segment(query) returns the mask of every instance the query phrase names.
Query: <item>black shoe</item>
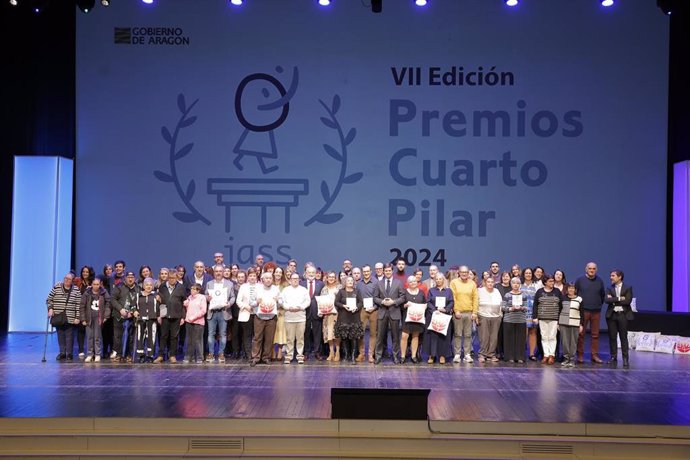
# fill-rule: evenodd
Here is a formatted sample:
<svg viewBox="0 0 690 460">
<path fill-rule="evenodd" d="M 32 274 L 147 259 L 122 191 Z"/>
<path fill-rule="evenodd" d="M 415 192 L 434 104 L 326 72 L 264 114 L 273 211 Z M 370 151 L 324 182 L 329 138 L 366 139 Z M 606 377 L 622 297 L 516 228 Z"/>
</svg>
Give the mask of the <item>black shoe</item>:
<svg viewBox="0 0 690 460">
<path fill-rule="evenodd" d="M 624 368 L 628 368 L 629 366 L 629 362 L 628 358 L 624 358 L 623 361 L 623 366 Z"/>
<path fill-rule="evenodd" d="M 403 362 L 399 360 L 396 357 L 394 360 L 393 358 L 393 363 L 397 365 L 399 365 L 403 364 Z"/>
<path fill-rule="evenodd" d="M 420 361 L 415 357 L 412 357 L 411 359 L 412 363 L 416 364 Z"/>
<path fill-rule="evenodd" d="M 73 356 L 72 354 L 68 354 L 65 359 L 69 361 L 73 361 Z"/>
<path fill-rule="evenodd" d="M 57 355 L 56 358 L 57 361 L 61 361 L 66 359 L 66 354 L 62 353 L 61 353 Z"/>
<path fill-rule="evenodd" d="M 376 365 L 380 364 L 381 362 L 381 358 L 375 358 L 374 363 Z"/>
<path fill-rule="evenodd" d="M 617 364 L 617 357 L 612 357 L 608 360 L 608 364 Z"/>
<path fill-rule="evenodd" d="M 255 367 L 257 363 L 257 361 L 253 360 L 251 360 L 250 363 L 250 367 Z"/>
</svg>

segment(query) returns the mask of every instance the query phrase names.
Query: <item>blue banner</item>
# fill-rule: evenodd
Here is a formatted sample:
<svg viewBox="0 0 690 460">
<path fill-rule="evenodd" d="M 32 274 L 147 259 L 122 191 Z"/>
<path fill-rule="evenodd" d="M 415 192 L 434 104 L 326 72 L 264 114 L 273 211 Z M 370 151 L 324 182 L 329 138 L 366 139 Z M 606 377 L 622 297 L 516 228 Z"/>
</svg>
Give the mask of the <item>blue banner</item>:
<svg viewBox="0 0 690 460">
<path fill-rule="evenodd" d="M 373 14 L 358 1 L 340 1 L 325 9 L 310 1 L 250 1 L 235 9 L 226 2 L 169 0 L 150 8 L 138 2 L 119 2 L 78 17 L 77 70 L 78 139 L 76 205 L 77 264 L 101 265 L 123 257 L 131 268 L 146 263 L 155 267 L 210 259 L 213 251 L 225 252 L 225 260 L 247 266 L 258 253 L 283 265 L 291 258 L 337 269 L 345 257 L 358 264 L 390 261 L 400 255 L 414 266 L 466 264 L 482 271 L 496 258 L 505 269 L 514 263 L 564 269 L 570 280 L 583 273 L 586 262 L 596 260 L 606 279 L 611 268 L 623 268 L 643 308 L 664 309 L 665 261 L 667 76 L 668 21 L 651 2 L 619 2 L 614 9 L 602 9 L 597 2 L 530 2 L 512 10 L 499 1 L 437 1 L 420 10 L 410 1 L 385 2 L 383 14 Z"/>
</svg>

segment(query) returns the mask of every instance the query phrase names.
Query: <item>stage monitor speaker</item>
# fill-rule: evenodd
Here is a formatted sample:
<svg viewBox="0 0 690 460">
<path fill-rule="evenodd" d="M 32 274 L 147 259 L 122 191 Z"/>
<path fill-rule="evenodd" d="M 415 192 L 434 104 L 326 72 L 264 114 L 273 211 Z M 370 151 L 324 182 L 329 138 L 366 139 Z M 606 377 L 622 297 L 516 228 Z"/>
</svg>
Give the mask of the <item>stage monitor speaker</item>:
<svg viewBox="0 0 690 460">
<path fill-rule="evenodd" d="M 428 397 L 431 389 L 407 389 L 331 388 L 332 419 L 377 419 L 400 420 L 428 420 Z"/>
</svg>

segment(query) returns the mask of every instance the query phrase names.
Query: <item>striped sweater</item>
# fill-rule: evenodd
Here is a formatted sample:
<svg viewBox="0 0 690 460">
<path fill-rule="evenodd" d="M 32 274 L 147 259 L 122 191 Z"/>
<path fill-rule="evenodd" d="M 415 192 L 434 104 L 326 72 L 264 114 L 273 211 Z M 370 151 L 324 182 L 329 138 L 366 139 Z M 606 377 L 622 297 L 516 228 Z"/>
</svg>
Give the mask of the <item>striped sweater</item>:
<svg viewBox="0 0 690 460">
<path fill-rule="evenodd" d="M 79 314 L 81 298 L 80 290 L 73 284 L 70 290 L 65 290 L 63 283 L 58 283 L 51 290 L 46 301 L 47 309 L 54 309 L 54 314 L 58 314 L 65 311 L 69 323 L 73 323 L 75 319 L 79 319 Z"/>
<path fill-rule="evenodd" d="M 540 320 L 558 320 L 562 304 L 561 291 L 554 289 L 548 292 L 541 288 L 536 293 L 534 299 L 534 304 L 537 314 L 537 318 Z"/>
<path fill-rule="evenodd" d="M 514 294 L 511 292 L 507 292 L 504 297 L 501 308 L 503 312 L 503 322 L 508 323 L 520 323 L 524 324 L 526 321 L 526 311 L 528 299 L 527 295 L 522 293 L 518 294 Z M 515 297 L 515 304 L 519 304 L 523 309 L 520 310 L 510 311 L 510 308 L 514 306 L 514 301 L 513 297 Z"/>
</svg>

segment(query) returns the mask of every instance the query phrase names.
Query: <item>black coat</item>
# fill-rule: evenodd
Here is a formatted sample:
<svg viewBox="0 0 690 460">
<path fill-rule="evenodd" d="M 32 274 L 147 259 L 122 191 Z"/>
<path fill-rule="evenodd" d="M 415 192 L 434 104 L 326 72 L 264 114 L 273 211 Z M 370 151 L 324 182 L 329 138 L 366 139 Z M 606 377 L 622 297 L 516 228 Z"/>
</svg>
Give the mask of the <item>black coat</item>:
<svg viewBox="0 0 690 460">
<path fill-rule="evenodd" d="M 186 298 L 186 292 L 183 284 L 177 281 L 171 293 L 169 290 L 167 281 L 159 287 L 158 292 L 161 299 L 160 305 L 166 305 L 167 311 L 166 318 L 176 319 L 185 318 L 185 311 L 183 303 Z"/>
</svg>

